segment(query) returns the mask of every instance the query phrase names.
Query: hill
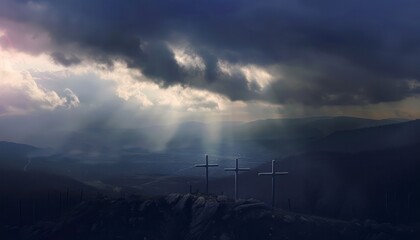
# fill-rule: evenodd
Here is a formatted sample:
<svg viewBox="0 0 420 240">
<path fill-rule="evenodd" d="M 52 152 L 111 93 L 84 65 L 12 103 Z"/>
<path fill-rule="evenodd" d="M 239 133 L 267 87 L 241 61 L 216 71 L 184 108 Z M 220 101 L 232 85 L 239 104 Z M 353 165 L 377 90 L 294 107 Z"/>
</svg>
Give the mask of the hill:
<svg viewBox="0 0 420 240">
<path fill-rule="evenodd" d="M 411 146 L 420 143 L 420 120 L 416 120 L 395 124 L 358 129 L 354 130 L 340 131 L 334 133 L 312 144 L 309 148 L 309 150 L 326 151 L 356 152 L 370 150 L 379 150 L 390 149 L 405 146 Z"/>
<path fill-rule="evenodd" d="M 41 152 L 41 149 L 30 145 L 15 143 L 10 142 L 0 141 L 0 168 L 17 169 L 23 169 L 28 162 L 32 155 L 35 155 Z"/>
<path fill-rule="evenodd" d="M 151 199 L 144 199 L 135 197 L 128 199 L 99 199 L 82 203 L 68 214 L 57 222 L 41 223 L 23 228 L 20 232 L 21 239 L 64 239 L 91 239 L 135 239 L 188 240 L 199 239 L 204 240 L 217 239 L 224 240 L 285 239 L 298 240 L 305 239 L 329 239 L 352 240 L 397 239 L 401 240 L 410 239 L 416 239 L 419 235 L 417 228 L 401 226 L 396 227 L 389 224 L 379 224 L 372 220 L 347 222 L 288 212 L 273 209 L 261 202 L 251 199 L 234 202 L 223 196 L 208 196 L 171 194 L 166 197 Z"/>
<path fill-rule="evenodd" d="M 32 223 L 39 220 L 51 219 L 60 216 L 62 212 L 78 203 L 83 199 L 91 198 L 97 191 L 93 188 L 70 178 L 41 172 L 27 172 L 16 170 L 10 170 L 0 169 L 0 224 L 11 225 Z"/>
</svg>

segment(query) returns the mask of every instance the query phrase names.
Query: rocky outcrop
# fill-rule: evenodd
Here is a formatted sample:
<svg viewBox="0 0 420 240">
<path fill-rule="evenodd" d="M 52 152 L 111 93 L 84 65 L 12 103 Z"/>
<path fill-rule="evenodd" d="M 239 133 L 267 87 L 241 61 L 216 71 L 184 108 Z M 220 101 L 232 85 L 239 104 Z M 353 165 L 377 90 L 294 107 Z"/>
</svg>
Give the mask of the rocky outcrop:
<svg viewBox="0 0 420 240">
<path fill-rule="evenodd" d="M 55 223 L 47 222 L 41 222 L 35 225 L 22 228 L 20 234 L 22 239 L 64 240 L 69 239 L 132 239 L 163 240 L 168 239 L 205 240 L 216 239 L 220 240 L 275 239 L 364 239 L 368 240 L 381 239 L 420 239 L 417 230 L 412 227 L 396 227 L 389 224 L 380 224 L 370 220 L 348 222 L 297 214 L 274 209 L 259 201 L 253 199 L 234 201 L 222 196 L 209 196 L 172 194 L 165 197 L 153 199 L 101 199 L 82 203 L 69 214 Z"/>
</svg>

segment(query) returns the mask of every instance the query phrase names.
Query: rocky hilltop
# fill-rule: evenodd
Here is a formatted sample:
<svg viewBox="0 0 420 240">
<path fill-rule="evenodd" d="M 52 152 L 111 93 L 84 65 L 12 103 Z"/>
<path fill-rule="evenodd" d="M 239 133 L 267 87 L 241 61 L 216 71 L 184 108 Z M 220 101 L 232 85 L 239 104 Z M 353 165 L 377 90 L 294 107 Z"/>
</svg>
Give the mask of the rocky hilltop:
<svg viewBox="0 0 420 240">
<path fill-rule="evenodd" d="M 262 202 L 253 199 L 234 201 L 224 196 L 214 196 L 171 194 L 167 196 L 153 199 L 143 199 L 139 197 L 132 197 L 125 199 L 110 199 L 104 198 L 83 202 L 56 222 L 40 222 L 34 225 L 20 228 L 19 233 L 20 239 L 41 239 L 45 240 L 68 239 L 122 239 L 163 240 L 168 239 L 205 240 L 209 239 L 228 240 L 238 239 L 242 240 L 251 239 L 331 239 L 350 240 L 364 239 L 368 240 L 397 239 L 420 239 L 420 235 L 415 227 L 397 226 L 377 223 L 371 220 L 349 222 L 304 215 L 273 209 Z"/>
</svg>

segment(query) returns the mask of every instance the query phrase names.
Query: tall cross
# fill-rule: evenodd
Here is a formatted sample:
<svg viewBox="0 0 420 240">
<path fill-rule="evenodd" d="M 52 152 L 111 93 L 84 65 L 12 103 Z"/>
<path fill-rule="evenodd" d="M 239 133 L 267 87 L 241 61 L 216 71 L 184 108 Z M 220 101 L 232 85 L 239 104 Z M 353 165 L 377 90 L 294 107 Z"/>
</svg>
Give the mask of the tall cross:
<svg viewBox="0 0 420 240">
<path fill-rule="evenodd" d="M 208 188 L 209 184 L 208 177 L 208 171 L 209 167 L 216 167 L 219 165 L 217 164 L 209 164 L 208 161 L 208 155 L 206 155 L 205 162 L 205 164 L 199 164 L 194 166 L 197 167 L 202 167 L 206 168 L 206 194 L 208 194 Z"/>
<path fill-rule="evenodd" d="M 270 172 L 266 172 L 258 173 L 258 176 L 271 176 L 272 178 L 272 205 L 274 208 L 275 204 L 275 177 L 278 175 L 285 175 L 289 173 L 287 172 L 276 172 L 275 169 L 275 160 L 272 160 L 272 171 Z"/>
<path fill-rule="evenodd" d="M 235 173 L 235 202 L 238 198 L 238 176 L 240 171 L 248 171 L 251 169 L 249 168 L 239 168 L 238 159 L 236 159 L 236 164 L 235 168 L 226 168 L 223 170 L 228 171 L 234 171 Z"/>
</svg>

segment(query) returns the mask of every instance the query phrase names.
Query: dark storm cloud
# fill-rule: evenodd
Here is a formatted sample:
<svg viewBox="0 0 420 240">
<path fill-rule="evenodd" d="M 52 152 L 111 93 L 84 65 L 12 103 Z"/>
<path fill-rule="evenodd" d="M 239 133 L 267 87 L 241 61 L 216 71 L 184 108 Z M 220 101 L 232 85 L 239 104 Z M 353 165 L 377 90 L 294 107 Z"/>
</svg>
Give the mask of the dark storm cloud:
<svg viewBox="0 0 420 240">
<path fill-rule="evenodd" d="M 66 55 L 60 52 L 55 52 L 51 53 L 51 56 L 55 62 L 63 65 L 68 67 L 69 66 L 76 65 L 81 63 L 81 59 L 73 55 L 66 56 Z"/>
<path fill-rule="evenodd" d="M 261 100 L 276 103 L 302 103 L 308 105 L 346 105 L 374 103 L 400 100 L 418 93 L 420 89 L 412 86 L 420 77 L 420 16 L 417 12 L 420 6 L 418 1 L 403 0 L 341 1 L 324 0 L 320 1 L 280 1 L 268 0 L 264 1 L 238 0 L 234 1 L 210 0 L 197 1 L 193 0 L 165 1 L 161 0 L 119 1 L 110 0 L 38 1 L 13 1 L 1 0 L 0 16 L 16 21 L 25 22 L 44 29 L 53 39 L 54 49 L 50 51 L 55 61 L 65 65 L 77 64 L 81 57 L 111 65 L 114 59 L 126 61 L 129 67 L 140 69 L 144 74 L 164 87 L 176 84 L 186 85 L 223 94 L 233 100 Z M 221 72 L 217 65 L 219 58 L 234 64 L 253 64 L 263 66 L 279 66 L 273 71 L 278 79 L 267 88 L 262 90 L 247 81 L 244 75 L 239 72 L 231 75 Z M 185 39 L 203 60 L 206 66 L 205 72 L 201 75 L 179 66 L 166 43 Z M 67 52 L 57 55 L 58 49 L 71 49 L 77 51 L 77 58 Z"/>
</svg>

